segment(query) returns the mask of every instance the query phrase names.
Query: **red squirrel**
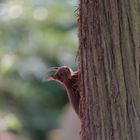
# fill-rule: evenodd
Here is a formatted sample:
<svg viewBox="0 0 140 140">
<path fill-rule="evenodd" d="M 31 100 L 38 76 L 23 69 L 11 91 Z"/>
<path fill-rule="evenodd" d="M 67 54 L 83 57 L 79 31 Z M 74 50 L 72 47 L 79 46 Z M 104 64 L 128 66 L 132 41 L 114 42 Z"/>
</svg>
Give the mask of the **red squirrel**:
<svg viewBox="0 0 140 140">
<path fill-rule="evenodd" d="M 52 80 L 58 81 L 60 83 L 64 85 L 67 91 L 67 94 L 71 104 L 72 104 L 72 106 L 79 117 L 79 103 L 80 99 L 79 86 L 80 85 L 79 81 L 80 75 L 78 71 L 75 71 L 75 72 L 70 68 L 66 66 L 62 66 L 60 67 L 51 67 L 50 69 L 57 71 L 53 74 L 45 78 L 45 80 L 49 81 Z"/>
</svg>

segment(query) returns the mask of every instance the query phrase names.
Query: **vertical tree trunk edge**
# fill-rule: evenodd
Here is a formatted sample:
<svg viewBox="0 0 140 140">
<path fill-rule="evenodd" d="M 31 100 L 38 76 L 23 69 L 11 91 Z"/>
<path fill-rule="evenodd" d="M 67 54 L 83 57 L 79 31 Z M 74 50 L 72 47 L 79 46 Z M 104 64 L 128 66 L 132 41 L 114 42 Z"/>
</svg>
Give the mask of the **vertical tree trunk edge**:
<svg viewBox="0 0 140 140">
<path fill-rule="evenodd" d="M 81 126 L 81 140 L 140 140 L 140 1 L 134 0 L 80 0 L 79 5 L 78 29 L 79 41 L 79 68 L 81 75 L 81 98 L 80 102 Z"/>
</svg>

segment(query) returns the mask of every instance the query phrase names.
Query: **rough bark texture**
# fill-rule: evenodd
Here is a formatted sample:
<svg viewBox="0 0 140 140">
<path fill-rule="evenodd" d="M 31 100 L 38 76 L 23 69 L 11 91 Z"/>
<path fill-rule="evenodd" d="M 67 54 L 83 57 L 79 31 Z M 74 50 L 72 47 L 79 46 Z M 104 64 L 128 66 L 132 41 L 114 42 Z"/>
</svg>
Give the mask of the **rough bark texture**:
<svg viewBox="0 0 140 140">
<path fill-rule="evenodd" d="M 80 44 L 79 49 L 79 66 L 81 74 L 81 101 L 80 107 L 82 119 L 82 123 L 81 138 L 83 140 L 140 140 L 140 0 L 80 0 L 78 25 L 79 27 L 79 40 Z"/>
</svg>

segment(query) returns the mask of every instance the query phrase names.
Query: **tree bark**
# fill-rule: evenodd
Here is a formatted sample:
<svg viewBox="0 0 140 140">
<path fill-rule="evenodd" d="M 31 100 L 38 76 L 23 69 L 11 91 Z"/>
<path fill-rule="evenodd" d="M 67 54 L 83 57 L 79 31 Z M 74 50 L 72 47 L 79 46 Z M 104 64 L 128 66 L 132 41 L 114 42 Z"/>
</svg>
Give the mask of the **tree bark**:
<svg viewBox="0 0 140 140">
<path fill-rule="evenodd" d="M 81 93 L 80 108 L 82 125 L 81 132 L 81 139 L 84 140 L 140 140 L 140 0 L 80 0 L 79 9 L 79 17 L 78 21 L 79 33 L 79 69 L 81 73 Z"/>
</svg>

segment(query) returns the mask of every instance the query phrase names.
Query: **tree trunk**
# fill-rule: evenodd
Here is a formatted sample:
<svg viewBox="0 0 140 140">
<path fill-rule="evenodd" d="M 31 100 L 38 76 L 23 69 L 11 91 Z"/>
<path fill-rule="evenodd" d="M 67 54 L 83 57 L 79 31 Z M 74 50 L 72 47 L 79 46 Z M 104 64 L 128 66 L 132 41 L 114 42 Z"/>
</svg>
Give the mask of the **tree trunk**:
<svg viewBox="0 0 140 140">
<path fill-rule="evenodd" d="M 80 0 L 78 25 L 79 27 L 79 67 L 81 74 L 81 95 L 80 106 L 82 126 L 81 131 L 81 139 L 84 140 L 140 140 L 140 0 Z"/>
</svg>

